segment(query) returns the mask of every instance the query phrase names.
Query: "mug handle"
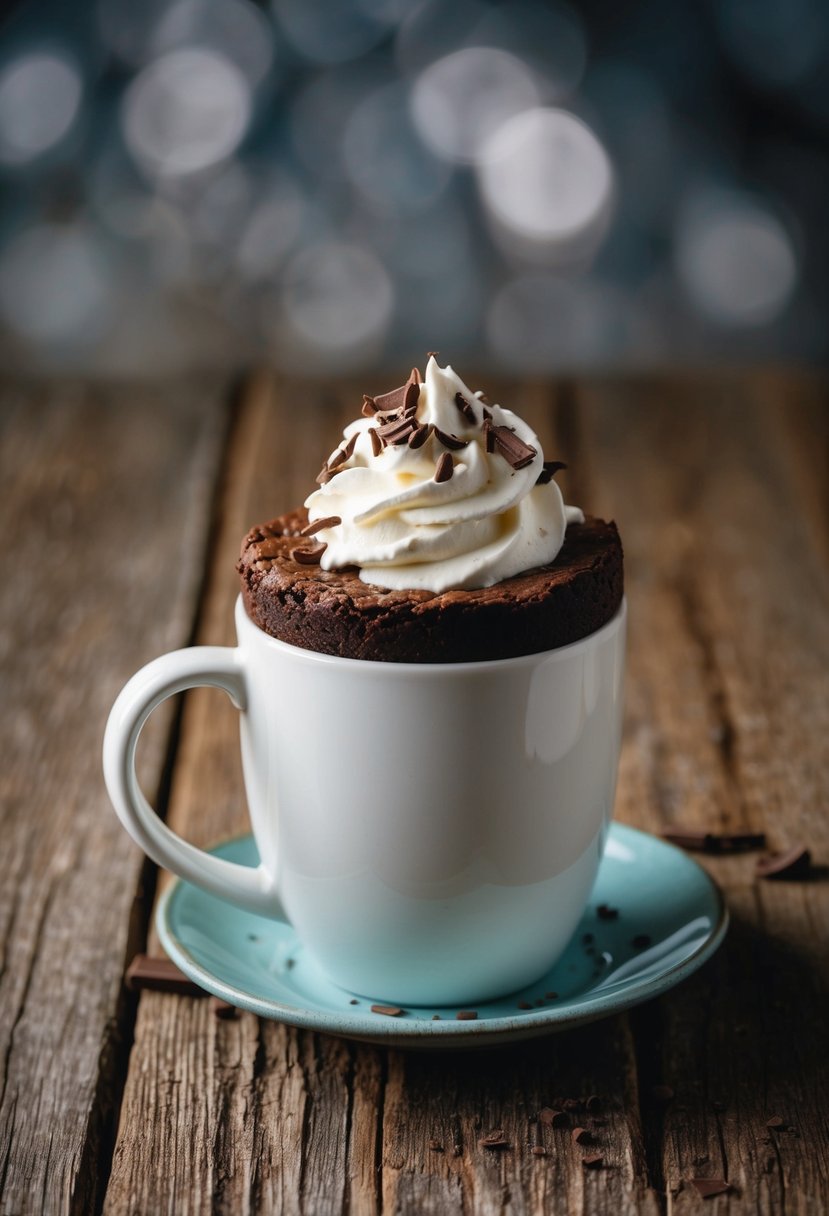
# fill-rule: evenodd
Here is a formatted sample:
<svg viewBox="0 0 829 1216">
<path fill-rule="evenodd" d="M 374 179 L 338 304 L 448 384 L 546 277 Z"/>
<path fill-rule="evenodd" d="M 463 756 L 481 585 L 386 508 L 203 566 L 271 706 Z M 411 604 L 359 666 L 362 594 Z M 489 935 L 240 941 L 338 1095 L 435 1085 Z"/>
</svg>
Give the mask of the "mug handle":
<svg viewBox="0 0 829 1216">
<path fill-rule="evenodd" d="M 223 860 L 185 841 L 167 826 L 148 803 L 139 786 L 135 769 L 135 752 L 139 734 L 153 710 L 167 698 L 189 688 L 206 685 L 223 689 L 241 712 L 246 708 L 246 678 L 240 651 L 234 648 L 202 646 L 176 650 L 151 661 L 131 678 L 117 698 L 110 713 L 104 737 L 103 754 L 105 782 L 115 810 L 130 835 L 155 862 L 210 893 L 260 915 L 284 918 L 274 879 L 261 864 L 255 868 Z"/>
</svg>

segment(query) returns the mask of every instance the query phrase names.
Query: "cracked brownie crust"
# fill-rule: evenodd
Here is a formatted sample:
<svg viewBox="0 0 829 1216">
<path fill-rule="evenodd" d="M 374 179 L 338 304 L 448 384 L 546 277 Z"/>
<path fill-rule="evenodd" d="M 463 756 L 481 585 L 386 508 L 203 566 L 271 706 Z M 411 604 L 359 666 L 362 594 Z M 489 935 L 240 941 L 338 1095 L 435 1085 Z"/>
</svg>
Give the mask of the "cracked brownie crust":
<svg viewBox="0 0 829 1216">
<path fill-rule="evenodd" d="M 554 562 L 512 577 L 488 588 L 437 593 L 423 590 L 389 591 L 363 583 L 355 567 L 328 571 L 293 559 L 290 553 L 303 543 L 296 538 L 308 521 L 304 507 L 252 529 L 245 538 L 238 564 L 246 610 L 255 624 L 275 638 L 302 648 L 349 658 L 395 662 L 471 662 L 536 653 L 569 644 L 601 628 L 617 613 L 623 594 L 623 556 L 616 524 L 590 517 L 567 528 L 564 543 Z"/>
</svg>

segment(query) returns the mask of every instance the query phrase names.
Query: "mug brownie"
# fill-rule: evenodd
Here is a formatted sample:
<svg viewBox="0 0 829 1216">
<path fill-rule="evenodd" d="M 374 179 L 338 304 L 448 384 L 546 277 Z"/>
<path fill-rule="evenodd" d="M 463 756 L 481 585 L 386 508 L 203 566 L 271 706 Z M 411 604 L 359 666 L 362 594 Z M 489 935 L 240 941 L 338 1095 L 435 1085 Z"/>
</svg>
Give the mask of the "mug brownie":
<svg viewBox="0 0 829 1216">
<path fill-rule="evenodd" d="M 396 662 L 466 662 L 513 657 L 561 647 L 598 630 L 618 612 L 623 595 L 623 551 L 616 526 L 565 506 L 553 476 L 562 464 L 544 461 L 538 438 L 520 417 L 470 391 L 450 367 L 440 368 L 432 356 L 423 382 L 415 369 L 406 384 L 378 397 L 364 397 L 362 417 L 345 429 L 343 442 L 326 461 L 304 506 L 252 529 L 244 539 L 238 566 L 246 611 L 255 624 L 276 638 L 302 648 L 350 658 Z"/>
</svg>

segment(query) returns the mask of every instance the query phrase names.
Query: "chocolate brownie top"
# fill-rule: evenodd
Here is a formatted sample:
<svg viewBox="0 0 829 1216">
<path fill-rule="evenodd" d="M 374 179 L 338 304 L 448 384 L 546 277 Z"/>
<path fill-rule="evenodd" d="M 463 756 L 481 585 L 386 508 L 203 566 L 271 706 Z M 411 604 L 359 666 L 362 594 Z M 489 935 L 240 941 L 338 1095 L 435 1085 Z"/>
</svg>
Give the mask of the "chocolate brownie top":
<svg viewBox="0 0 829 1216">
<path fill-rule="evenodd" d="M 291 557 L 309 543 L 296 540 L 309 518 L 302 507 L 252 529 L 244 539 L 238 566 L 246 611 L 255 624 L 274 637 L 301 648 L 357 659 L 396 662 L 470 662 L 536 653 L 569 644 L 601 628 L 617 613 L 623 594 L 623 556 L 616 524 L 591 517 L 567 528 L 563 546 L 554 561 L 482 589 L 433 592 L 422 590 L 392 591 L 363 583 L 355 566 L 326 571 Z"/>
</svg>

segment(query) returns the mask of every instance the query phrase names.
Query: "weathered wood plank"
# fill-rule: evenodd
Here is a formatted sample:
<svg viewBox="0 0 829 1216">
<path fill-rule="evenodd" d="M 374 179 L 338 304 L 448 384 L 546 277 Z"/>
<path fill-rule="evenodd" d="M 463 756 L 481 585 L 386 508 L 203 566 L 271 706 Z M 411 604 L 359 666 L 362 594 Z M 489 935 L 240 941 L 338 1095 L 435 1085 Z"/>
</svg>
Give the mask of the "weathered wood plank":
<svg viewBox="0 0 829 1216">
<path fill-rule="evenodd" d="M 196 1212 L 377 1213 L 381 1211 L 482 1212 L 560 1210 L 614 1213 L 658 1211 L 645 1171 L 632 1045 L 626 1019 L 616 1019 L 564 1039 L 508 1052 L 431 1057 L 388 1053 L 258 1022 L 248 1014 L 231 1023 L 205 1020 L 203 1004 L 159 994 L 142 996 L 106 1208 L 107 1213 Z M 219 531 L 198 640 L 218 644 L 232 642 L 232 606 L 238 588 L 233 566 L 241 536 L 250 524 L 295 504 L 308 493 L 310 474 L 334 445 L 359 398 L 359 385 L 325 405 L 314 388 L 278 385 L 263 377 L 254 385 L 240 412 L 229 459 Z M 200 844 L 245 827 L 235 713 L 222 696 L 205 690 L 187 696 L 169 816 L 172 825 Z M 587 1176 L 567 1131 L 543 1129 L 549 1156 L 531 1154 L 529 1117 L 559 1096 L 584 1097 L 595 1091 L 607 1101 L 607 1123 L 594 1131 L 609 1169 Z M 521 391 L 523 408 L 550 430 L 550 388 L 539 384 Z M 511 1149 L 494 1154 L 478 1145 L 479 1136 L 496 1125 L 508 1131 Z M 444 1153 L 429 1149 L 429 1140 L 440 1136 L 445 1142 Z M 511 386 L 498 386 L 506 403 Z"/>
<path fill-rule="evenodd" d="M 133 1010 L 123 999 L 122 974 L 131 934 L 142 927 L 138 895 L 143 859 L 116 821 L 102 785 L 100 747 L 106 713 L 124 678 L 159 650 L 184 643 L 191 631 L 202 568 L 201 521 L 206 517 L 222 443 L 223 411 L 217 392 L 186 384 L 161 390 L 7 385 L 3 388 L 0 472 L 4 501 L 4 529 L 0 537 L 3 765 L 0 772 L 3 881 L 0 887 L 0 1211 L 5 1213 L 91 1211 L 103 1186 Z M 158 786 L 166 751 L 169 717 L 154 724 L 143 749 L 142 772 L 148 789 Z"/>
<path fill-rule="evenodd" d="M 625 540 L 628 595 L 631 606 L 628 718 L 617 814 L 654 830 L 670 822 L 765 829 L 774 848 L 805 837 L 821 864 L 810 882 L 757 883 L 751 857 L 713 858 L 706 864 L 726 889 L 733 917 L 732 931 L 718 957 L 688 984 L 633 1016 L 653 1176 L 665 1180 L 672 1213 L 697 1210 L 698 1199 L 686 1184 L 694 1176 L 726 1176 L 736 1191 L 718 1202 L 721 1212 L 804 1213 L 821 1210 L 829 1203 L 826 1022 L 829 942 L 829 830 L 824 809 L 829 783 L 829 580 L 825 555 L 825 490 L 816 473 L 825 458 L 824 384 L 813 382 L 812 391 L 771 392 L 765 376 L 593 384 L 577 393 L 574 413 L 581 449 L 590 463 L 590 486 L 599 509 L 615 508 Z M 676 1098 L 666 1106 L 646 1096 L 650 1083 L 669 1084 Z M 778 1114 L 798 1132 L 772 1132 L 765 1123 Z"/>
</svg>

